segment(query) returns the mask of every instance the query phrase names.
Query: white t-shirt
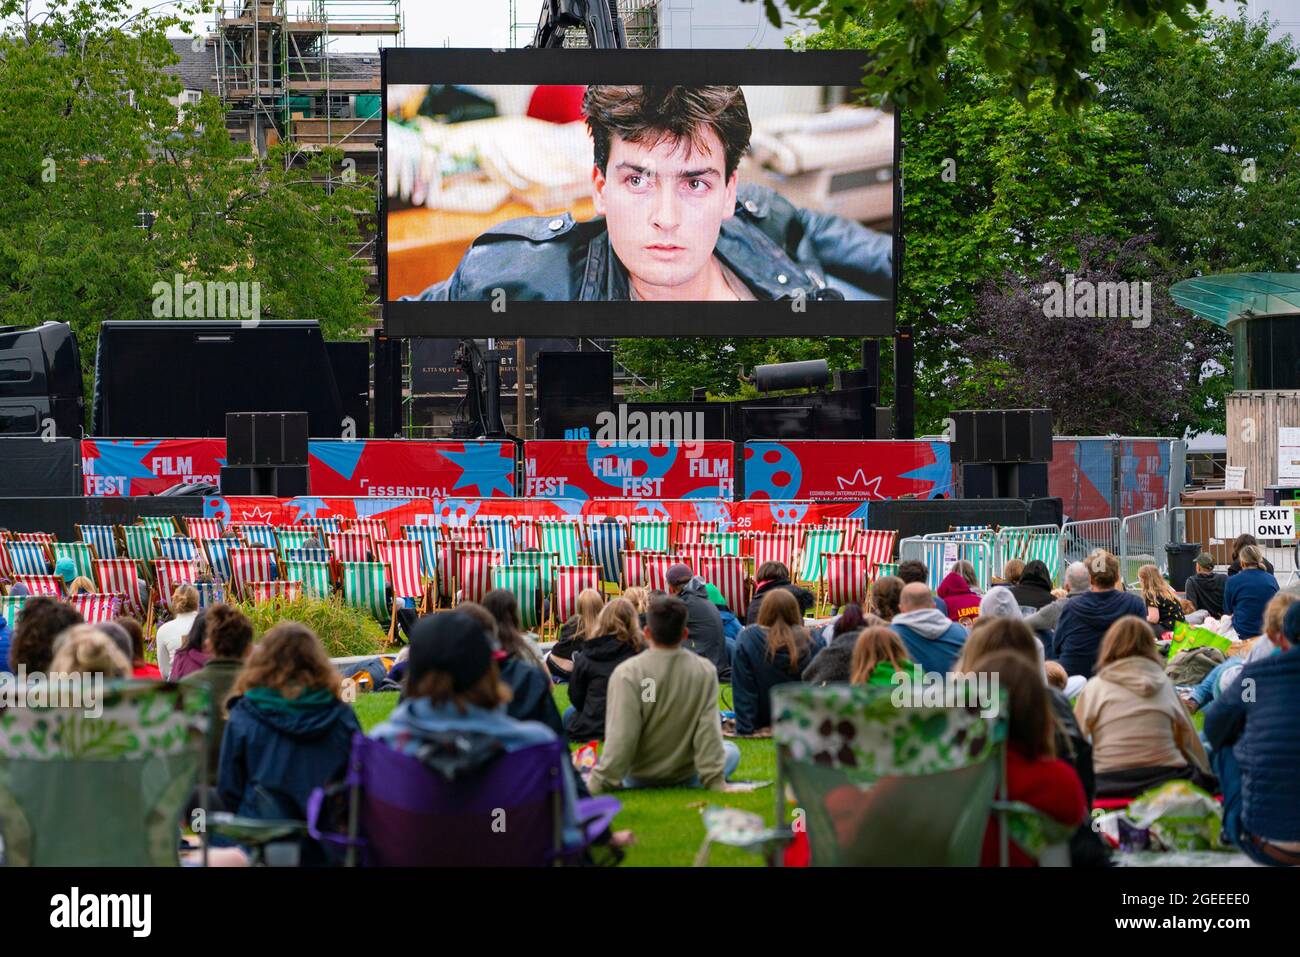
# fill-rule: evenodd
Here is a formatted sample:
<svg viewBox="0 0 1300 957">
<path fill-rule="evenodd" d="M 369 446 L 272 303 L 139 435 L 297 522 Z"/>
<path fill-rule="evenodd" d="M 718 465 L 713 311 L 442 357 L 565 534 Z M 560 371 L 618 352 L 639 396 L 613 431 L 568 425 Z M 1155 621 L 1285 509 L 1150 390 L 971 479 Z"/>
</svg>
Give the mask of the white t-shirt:
<svg viewBox="0 0 1300 957">
<path fill-rule="evenodd" d="M 172 658 L 180 648 L 190 631 L 197 616 L 197 612 L 186 612 L 160 626 L 157 632 L 157 649 L 158 667 L 164 679 L 170 678 Z"/>
</svg>

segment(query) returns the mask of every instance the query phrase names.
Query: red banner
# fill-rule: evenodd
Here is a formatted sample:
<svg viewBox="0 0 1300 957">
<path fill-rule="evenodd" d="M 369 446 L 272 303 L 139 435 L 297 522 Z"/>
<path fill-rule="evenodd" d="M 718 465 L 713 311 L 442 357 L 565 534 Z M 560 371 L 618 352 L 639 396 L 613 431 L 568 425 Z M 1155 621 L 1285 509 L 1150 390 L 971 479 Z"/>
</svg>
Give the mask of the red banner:
<svg viewBox="0 0 1300 957">
<path fill-rule="evenodd" d="M 525 443 L 525 496 L 586 500 L 600 498 L 651 499 L 702 498 L 732 498 L 734 494 L 733 444 L 725 441 L 703 441 L 693 444 L 654 443 L 646 442 L 607 443 L 596 440 L 545 440 Z"/>
<path fill-rule="evenodd" d="M 335 440 L 312 440 L 309 444 L 310 486 L 313 495 L 442 498 L 453 496 L 493 497 L 514 495 L 514 443 L 497 441 L 488 442 L 358 439 L 353 441 Z"/>
<path fill-rule="evenodd" d="M 225 440 L 221 438 L 170 439 L 158 440 L 101 439 L 82 439 L 81 446 L 84 495 L 89 496 L 130 496 L 155 495 L 176 484 L 218 483 L 225 455 Z"/>
<path fill-rule="evenodd" d="M 861 502 L 892 499 L 910 495 L 920 498 L 953 497 L 955 493 L 949 443 L 938 441 L 890 440 L 866 441 L 809 440 L 805 441 L 749 441 L 744 448 L 744 488 L 747 499 L 794 500 L 849 500 Z"/>
</svg>

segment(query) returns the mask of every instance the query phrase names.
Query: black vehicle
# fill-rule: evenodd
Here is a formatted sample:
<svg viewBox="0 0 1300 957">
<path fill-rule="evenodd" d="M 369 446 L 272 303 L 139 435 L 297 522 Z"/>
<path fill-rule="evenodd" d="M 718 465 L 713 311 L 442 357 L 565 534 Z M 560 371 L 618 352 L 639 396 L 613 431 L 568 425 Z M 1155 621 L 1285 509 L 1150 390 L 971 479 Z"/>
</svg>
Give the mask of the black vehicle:
<svg viewBox="0 0 1300 957">
<path fill-rule="evenodd" d="M 71 328 L 65 323 L 48 322 L 36 327 L 0 326 L 0 436 L 55 436 L 79 439 L 83 431 L 83 401 L 80 357 L 76 340 Z"/>
</svg>

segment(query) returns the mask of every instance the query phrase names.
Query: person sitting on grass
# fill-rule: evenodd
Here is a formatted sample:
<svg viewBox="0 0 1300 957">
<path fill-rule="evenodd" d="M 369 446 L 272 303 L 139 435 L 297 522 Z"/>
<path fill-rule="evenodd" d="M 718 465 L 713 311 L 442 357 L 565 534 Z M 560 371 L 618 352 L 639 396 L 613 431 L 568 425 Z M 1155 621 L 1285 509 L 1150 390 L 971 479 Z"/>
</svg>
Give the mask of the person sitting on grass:
<svg viewBox="0 0 1300 957">
<path fill-rule="evenodd" d="M 590 588 L 580 591 L 576 603 L 576 613 L 561 625 L 557 641 L 546 658 L 545 662 L 553 679 L 558 683 L 567 682 L 573 667 L 573 655 L 583 641 L 598 636 L 597 623 L 605 602 L 599 591 Z"/>
<path fill-rule="evenodd" d="M 1159 784 L 1176 779 L 1189 780 L 1213 793 L 1217 786 L 1200 739 L 1161 662 L 1152 631 L 1143 617 L 1125 616 L 1110 626 L 1103 641 L 1095 672 L 1075 701 L 1075 713 L 1081 729 L 1091 739 L 1099 797 L 1134 797 Z"/>
<path fill-rule="evenodd" d="M 56 649 L 48 671 L 53 675 L 102 675 L 105 680 L 128 679 L 131 675 L 130 659 L 119 649 L 116 642 L 96 626 L 82 624 L 74 626 L 59 636 L 56 642 Z"/>
<path fill-rule="evenodd" d="M 979 617 L 980 596 L 973 583 L 975 577 L 973 566 L 968 562 L 963 560 L 955 563 L 952 570 L 941 582 L 938 589 L 938 595 L 946 603 L 948 619 L 967 628 Z"/>
<path fill-rule="evenodd" d="M 929 588 L 924 583 L 911 583 L 904 586 L 900 598 L 900 612 L 890 623 L 890 627 L 898 634 L 907 650 L 909 658 L 927 672 L 943 674 L 951 670 L 966 640 L 967 630 L 936 608 Z"/>
<path fill-rule="evenodd" d="M 681 647 L 687 636 L 687 608 L 679 598 L 663 596 L 651 600 L 646 631 L 649 649 L 618 665 L 610 677 L 607 695 L 605 746 L 588 782 L 592 795 L 622 788 L 665 786 L 700 787 L 719 791 L 740 762 L 740 752 L 734 743 L 723 739 L 718 708 L 718 676 L 712 663 Z"/>
<path fill-rule="evenodd" d="M 802 680 L 806 683 L 822 686 L 834 682 L 849 682 L 851 673 L 854 649 L 859 636 L 865 628 L 887 626 L 887 622 L 873 614 L 864 614 L 858 605 L 852 604 L 845 607 L 829 628 L 832 636 L 830 642 L 817 653 L 803 673 Z"/>
<path fill-rule="evenodd" d="M 1214 572 L 1215 560 L 1209 552 L 1202 552 L 1196 559 L 1195 573 L 1185 580 L 1184 590 L 1188 599 L 1193 605 L 1195 610 L 1205 611 L 1210 618 L 1220 619 L 1224 613 L 1223 604 L 1227 575 Z"/>
<path fill-rule="evenodd" d="M 1004 564 L 1001 579 L 994 584 L 1012 587 L 1018 585 L 1025 569 L 1025 562 L 1021 559 L 1014 558 L 1007 560 Z"/>
<path fill-rule="evenodd" d="M 1052 603 L 1055 599 L 1052 593 L 1052 585 L 1051 574 L 1046 564 L 1040 560 L 1032 560 L 1025 565 L 1016 583 L 1012 586 L 1011 591 L 1020 607 L 1038 610 Z"/>
<path fill-rule="evenodd" d="M 888 625 L 900 611 L 899 605 L 902 590 L 906 583 L 899 576 L 882 576 L 872 583 L 869 598 L 869 611 Z M 939 609 L 946 615 L 946 608 Z"/>
<path fill-rule="evenodd" d="M 229 606 L 218 606 L 223 610 L 213 617 L 204 630 L 204 651 L 210 656 L 203 667 L 186 675 L 180 680 L 182 684 L 200 686 L 208 690 L 212 713 L 211 739 L 217 746 L 209 750 L 210 780 L 217 781 L 219 772 L 220 745 L 228 717 L 228 701 L 253 645 L 254 633 L 251 621 L 241 612 Z"/>
<path fill-rule="evenodd" d="M 361 729 L 352 707 L 340 700 L 342 681 L 315 632 L 300 623 L 284 620 L 267 631 L 254 648 L 234 684 L 227 705 L 228 716 L 220 751 L 218 791 L 223 808 L 239 815 L 262 819 L 305 820 L 308 798 L 314 789 L 344 776 L 353 738 Z M 230 651 L 226 636 L 243 630 L 242 614 L 232 607 L 217 605 L 207 611 L 208 631 L 222 636 L 222 650 Z M 304 863 L 323 863 L 323 855 L 314 843 L 304 843 Z"/>
<path fill-rule="evenodd" d="M 1139 592 L 1147 607 L 1146 619 L 1158 633 L 1173 632 L 1175 624 L 1185 621 L 1185 615 L 1177 594 L 1160 573 L 1158 567 L 1153 564 L 1147 564 L 1140 567 L 1138 572 Z"/>
<path fill-rule="evenodd" d="M 904 585 L 915 583 L 925 584 L 929 588 L 929 574 L 927 566 L 919 560 L 909 559 L 899 563 L 897 569 L 897 576 Z M 937 595 L 932 595 L 934 606 L 946 616 L 948 615 L 948 608 L 946 602 Z"/>
<path fill-rule="evenodd" d="M 920 669 L 908 658 L 906 649 L 895 631 L 885 626 L 876 626 L 863 629 L 857 636 L 854 645 L 849 680 L 852 685 L 864 684 L 887 687 L 895 687 L 899 680 L 896 676 L 902 674 L 912 680 L 921 680 Z"/>
<path fill-rule="evenodd" d="M 597 625 L 598 636 L 584 643 L 574 657 L 574 666 L 569 685 L 570 705 L 564 716 L 564 724 L 570 740 L 581 742 L 605 737 L 606 711 L 609 679 L 615 667 L 644 650 L 642 630 L 632 603 L 623 598 L 615 598 L 604 607 Z"/>
<path fill-rule="evenodd" d="M 145 655 L 146 651 L 144 633 L 139 621 L 131 616 L 119 616 L 114 621 L 125 630 L 131 641 L 132 651 L 132 678 L 147 680 L 162 680 L 162 675 L 157 666 L 147 661 Z"/>
<path fill-rule="evenodd" d="M 707 583 L 694 573 L 689 565 L 678 563 L 669 567 L 665 576 L 669 593 L 681 599 L 688 609 L 688 635 L 684 647 L 712 662 L 717 670 L 720 682 L 730 681 L 732 664 L 720 611 L 708 594 Z"/>
<path fill-rule="evenodd" d="M 194 618 L 181 646 L 173 655 L 168 680 L 176 682 L 206 666 L 211 657 L 205 646 L 207 623 L 208 616 L 217 608 L 229 607 L 224 605 L 214 605 Z"/>
<path fill-rule="evenodd" d="M 1059 661 L 1070 676 L 1091 677 L 1098 666 L 1098 654 L 1104 637 L 1113 623 L 1127 616 L 1136 616 L 1145 621 L 1146 606 L 1141 597 L 1123 590 L 1119 560 L 1107 551 L 1098 549 L 1090 553 L 1085 562 L 1089 575 L 1090 587 L 1087 592 L 1069 598 L 1062 609 L 1054 635 L 1054 651 L 1047 656 Z"/>
<path fill-rule="evenodd" d="M 755 575 L 755 588 L 750 602 L 746 609 L 745 622 L 748 625 L 756 624 L 762 601 L 770 591 L 778 589 L 789 591 L 797 599 L 802 615 L 811 611 L 815 603 L 815 597 L 811 591 L 792 583 L 790 570 L 784 563 L 777 561 L 768 561 L 757 567 Z"/>
<path fill-rule="evenodd" d="M 1244 640 L 1253 638 L 1262 633 L 1263 609 L 1280 588 L 1273 574 L 1264 567 L 1265 561 L 1258 545 L 1251 544 L 1242 547 L 1238 556 L 1241 570 L 1230 578 L 1225 586 L 1224 599 L 1224 611 L 1232 617 L 1232 624 L 1238 638 Z"/>
<path fill-rule="evenodd" d="M 789 591 L 778 589 L 770 592 L 763 600 L 757 624 L 746 627 L 737 639 L 732 681 L 736 734 L 746 736 L 768 731 L 771 725 L 771 689 L 779 685 L 799 681 L 814 656 L 820 649 L 820 640 L 814 640 L 803 626 L 799 603 Z"/>
<path fill-rule="evenodd" d="M 645 625 L 649 599 L 649 591 L 641 586 L 633 586 L 624 589 L 621 596 L 632 603 L 638 617 L 639 629 L 643 629 Z"/>
<path fill-rule="evenodd" d="M 1232 654 L 1208 672 L 1202 680 L 1183 694 L 1183 701 L 1189 712 L 1193 713 L 1206 707 L 1230 685 L 1238 672 L 1247 664 L 1267 657 L 1275 653 L 1281 645 L 1283 621 L 1290 606 L 1300 600 L 1300 595 L 1287 591 L 1280 591 L 1269 601 L 1264 614 L 1264 635 L 1234 645 Z"/>
<path fill-rule="evenodd" d="M 1294 602 L 1286 609 L 1279 635 L 1269 637 L 1276 651 L 1246 664 L 1205 712 L 1204 735 L 1213 750 L 1212 763 L 1223 788 L 1223 832 L 1226 839 L 1258 863 L 1273 866 L 1300 866 L 1300 738 L 1294 733 L 1296 701 L 1300 699 L 1300 613 L 1300 604 Z"/>
<path fill-rule="evenodd" d="M 496 589 L 484 596 L 484 605 L 463 601 L 456 609 L 474 617 L 480 623 L 489 639 L 502 680 L 512 692 L 506 707 L 508 715 L 520 721 L 539 721 L 559 735 L 563 735 L 563 723 L 552 693 L 552 682 L 531 648 L 531 644 L 520 632 L 518 602 L 510 590 Z"/>
</svg>

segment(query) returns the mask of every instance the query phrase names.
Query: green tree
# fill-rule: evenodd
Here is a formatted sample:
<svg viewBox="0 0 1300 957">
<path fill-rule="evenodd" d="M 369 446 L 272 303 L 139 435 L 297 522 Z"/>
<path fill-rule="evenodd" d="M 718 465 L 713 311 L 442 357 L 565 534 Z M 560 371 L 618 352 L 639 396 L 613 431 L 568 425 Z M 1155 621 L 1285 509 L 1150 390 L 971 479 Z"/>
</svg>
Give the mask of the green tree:
<svg viewBox="0 0 1300 957">
<path fill-rule="evenodd" d="M 329 336 L 345 336 L 367 324 L 364 267 L 352 259 L 348 244 L 359 237 L 356 212 L 374 205 L 365 183 L 324 186 L 335 152 L 292 162 L 285 147 L 259 158 L 229 139 L 220 102 L 211 96 L 178 110 L 179 80 L 165 72 L 177 60 L 166 31 L 188 23 L 189 8 L 167 15 L 132 11 L 124 0 L 51 0 L 39 16 L 30 16 L 22 0 L 0 0 L 0 182 L 5 183 L 4 217 L 0 221 L 0 322 L 26 324 L 50 320 L 68 322 L 77 334 L 89 387 L 99 327 L 104 320 L 154 319 L 154 286 L 181 274 L 185 281 L 259 282 L 262 319 L 318 319 Z"/>
</svg>

